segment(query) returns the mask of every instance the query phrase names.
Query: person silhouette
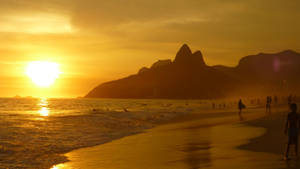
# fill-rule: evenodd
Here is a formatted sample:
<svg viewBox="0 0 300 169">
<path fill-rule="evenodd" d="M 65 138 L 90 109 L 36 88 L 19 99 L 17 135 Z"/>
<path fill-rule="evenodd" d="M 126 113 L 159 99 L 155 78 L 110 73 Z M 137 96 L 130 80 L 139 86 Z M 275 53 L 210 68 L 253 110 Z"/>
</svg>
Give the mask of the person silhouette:
<svg viewBox="0 0 300 169">
<path fill-rule="evenodd" d="M 240 118 L 240 120 L 243 120 L 242 113 L 242 109 L 246 108 L 245 107 L 244 103 L 243 105 L 241 98 L 238 103 L 238 107 L 239 111 L 238 114 Z"/>
<path fill-rule="evenodd" d="M 269 113 L 270 115 L 271 111 L 271 104 L 272 100 L 271 96 L 267 96 L 266 101 L 266 113 Z"/>
<path fill-rule="evenodd" d="M 286 150 L 284 159 L 287 160 L 288 158 L 289 153 L 290 145 L 295 145 L 295 153 L 297 157 L 298 155 L 298 131 L 300 127 L 300 121 L 299 115 L 297 112 L 297 104 L 293 103 L 290 106 L 291 112 L 289 113 L 288 114 L 284 132 L 287 136 L 288 134 L 288 142 Z"/>
</svg>

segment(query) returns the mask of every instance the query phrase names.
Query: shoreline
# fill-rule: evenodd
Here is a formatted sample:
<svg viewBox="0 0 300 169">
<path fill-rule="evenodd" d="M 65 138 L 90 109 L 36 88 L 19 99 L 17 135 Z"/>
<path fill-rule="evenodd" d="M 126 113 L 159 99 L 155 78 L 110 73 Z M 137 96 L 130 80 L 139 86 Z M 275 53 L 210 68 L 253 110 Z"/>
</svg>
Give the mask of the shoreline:
<svg viewBox="0 0 300 169">
<path fill-rule="evenodd" d="M 287 113 L 288 112 L 280 112 L 282 113 L 277 113 L 273 115 L 251 121 L 246 122 L 245 124 L 250 126 L 257 127 L 261 127 L 266 129 L 266 133 L 265 134 L 261 136 L 256 138 L 250 139 L 248 144 L 242 145 L 237 148 L 257 152 L 264 152 L 283 155 L 284 154 L 287 141 L 287 137 L 284 133 L 284 126 Z"/>
<path fill-rule="evenodd" d="M 237 149 L 248 151 L 256 153 L 266 153 L 274 155 L 273 161 L 278 163 L 278 166 L 274 167 L 280 169 L 296 169 L 300 168 L 300 162 L 295 156 L 294 149 L 293 145 L 290 150 L 289 155 L 290 160 L 287 161 L 283 159 L 285 155 L 286 148 L 288 140 L 288 136 L 284 134 L 284 127 L 288 112 L 290 111 L 285 111 L 283 112 L 279 112 L 263 118 L 254 120 L 246 122 L 245 124 L 252 127 L 260 127 L 266 129 L 266 131 L 263 135 L 250 139 L 248 143 L 238 146 Z M 299 154 L 299 147 L 298 152 Z"/>
<path fill-rule="evenodd" d="M 181 128 L 182 124 L 189 123 L 193 123 L 193 121 L 198 121 L 202 119 L 212 119 L 209 123 L 193 124 L 192 129 L 193 128 L 204 128 L 217 126 L 222 125 L 230 124 L 234 124 L 234 125 L 242 123 L 243 124 L 248 122 L 251 121 L 264 118 L 265 114 L 262 114 L 261 112 L 264 108 L 257 108 L 253 109 L 255 113 L 247 112 L 245 113 L 246 119 L 247 120 L 242 121 L 242 122 L 238 120 L 237 113 L 233 112 L 220 112 L 209 114 L 210 113 L 200 114 L 196 113 L 188 115 L 182 115 L 174 118 L 163 123 L 160 123 L 151 128 L 146 129 L 140 132 L 125 136 L 109 141 L 105 143 L 90 147 L 76 149 L 66 154 L 70 154 L 74 151 L 79 151 L 82 149 L 87 149 L 96 147 L 100 146 L 121 140 L 128 137 L 135 137 L 136 135 L 140 135 L 146 133 L 150 130 L 156 130 L 156 128 L 163 128 L 164 126 L 173 125 L 177 125 Z M 60 166 L 65 164 L 66 163 L 62 163 L 58 165 L 54 165 L 54 167 Z M 185 128 L 187 129 L 191 129 L 191 126 L 187 127 Z M 72 160 L 67 162 L 67 163 L 72 162 Z M 260 112 L 261 113 L 257 113 L 259 110 Z M 204 116 L 209 116 L 207 117 L 202 117 Z M 67 156 L 69 155 L 64 154 Z M 175 129 L 176 131 L 176 126 Z"/>
<path fill-rule="evenodd" d="M 85 146 L 77 148 L 71 150 L 58 155 L 57 161 L 53 161 L 53 164 L 52 164 L 50 169 L 55 169 L 55 166 L 66 163 L 71 161 L 64 155 L 74 151 L 87 148 L 89 148 L 99 146 L 127 137 L 136 135 L 141 134 L 157 127 L 173 124 L 178 124 L 187 122 L 194 121 L 205 118 L 214 118 L 214 117 L 219 115 L 223 116 L 227 116 L 229 114 L 228 113 L 233 114 L 233 115 L 237 113 L 233 112 L 221 111 L 220 112 L 212 113 L 198 113 L 182 114 L 166 120 L 164 119 L 158 122 L 157 122 L 150 127 L 146 127 L 140 131 L 136 131 L 128 133 L 125 135 L 121 135 L 114 138 L 112 138 L 108 140 L 102 140 L 104 141 L 98 143 L 90 146 Z M 231 123 L 229 122 L 224 122 L 221 124 L 227 123 Z M 219 125 L 217 124 L 213 124 L 215 125 Z M 214 126 L 210 125 L 208 126 Z"/>
</svg>

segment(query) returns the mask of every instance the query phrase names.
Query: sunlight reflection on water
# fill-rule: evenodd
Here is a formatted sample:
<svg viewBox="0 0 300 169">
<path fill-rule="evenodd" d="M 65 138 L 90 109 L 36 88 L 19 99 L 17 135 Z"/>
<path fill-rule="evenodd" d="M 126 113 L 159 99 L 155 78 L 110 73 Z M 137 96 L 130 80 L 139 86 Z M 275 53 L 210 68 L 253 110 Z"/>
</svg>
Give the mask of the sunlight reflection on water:
<svg viewBox="0 0 300 169">
<path fill-rule="evenodd" d="M 38 113 L 42 116 L 46 117 L 47 115 L 48 117 L 50 112 L 48 106 L 48 102 L 46 98 L 42 98 L 38 104 L 38 105 L 40 108 L 38 111 Z"/>
<path fill-rule="evenodd" d="M 56 166 L 54 166 L 50 169 L 60 169 Z"/>
<path fill-rule="evenodd" d="M 58 164 L 60 165 L 56 165 L 49 169 L 61 169 L 65 168 L 65 165 L 63 164 Z"/>
<path fill-rule="evenodd" d="M 38 111 L 41 116 L 48 116 L 49 115 L 49 111 L 47 107 L 43 107 Z"/>
</svg>

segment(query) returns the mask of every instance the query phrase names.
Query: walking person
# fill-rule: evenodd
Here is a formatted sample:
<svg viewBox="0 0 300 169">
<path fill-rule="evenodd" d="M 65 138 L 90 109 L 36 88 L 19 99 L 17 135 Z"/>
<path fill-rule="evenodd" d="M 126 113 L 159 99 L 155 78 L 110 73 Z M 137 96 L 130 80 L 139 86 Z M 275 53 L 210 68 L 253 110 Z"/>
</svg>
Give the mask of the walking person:
<svg viewBox="0 0 300 169">
<path fill-rule="evenodd" d="M 266 101 L 266 114 L 271 114 L 271 104 L 272 100 L 271 96 L 267 96 Z"/>
<path fill-rule="evenodd" d="M 287 136 L 288 134 L 288 142 L 286 150 L 284 159 L 287 160 L 289 159 L 289 150 L 291 145 L 294 145 L 295 147 L 295 154 L 297 158 L 298 156 L 298 136 L 300 125 L 300 121 L 299 115 L 297 112 L 297 104 L 293 103 L 290 106 L 291 112 L 288 114 L 284 132 Z"/>
<path fill-rule="evenodd" d="M 243 120 L 242 113 L 242 109 L 246 108 L 246 107 L 242 102 L 241 98 L 238 103 L 238 107 L 239 111 L 238 113 L 240 120 Z"/>
</svg>

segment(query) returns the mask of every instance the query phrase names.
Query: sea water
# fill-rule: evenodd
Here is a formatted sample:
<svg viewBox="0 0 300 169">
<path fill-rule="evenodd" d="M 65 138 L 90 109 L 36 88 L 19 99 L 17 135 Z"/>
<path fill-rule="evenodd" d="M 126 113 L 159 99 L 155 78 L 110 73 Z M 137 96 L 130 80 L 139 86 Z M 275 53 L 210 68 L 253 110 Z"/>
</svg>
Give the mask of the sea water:
<svg viewBox="0 0 300 169">
<path fill-rule="evenodd" d="M 54 164 L 67 161 L 66 157 L 61 155 L 75 149 L 92 146 L 100 144 L 129 135 L 141 132 L 145 129 L 150 128 L 159 123 L 163 122 L 180 115 L 195 112 L 201 112 L 211 108 L 209 101 L 197 100 L 140 100 L 118 99 L 67 99 L 23 98 L 0 98 L 0 169 L 5 168 L 17 169 L 28 168 L 49 168 Z"/>
</svg>

